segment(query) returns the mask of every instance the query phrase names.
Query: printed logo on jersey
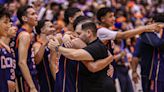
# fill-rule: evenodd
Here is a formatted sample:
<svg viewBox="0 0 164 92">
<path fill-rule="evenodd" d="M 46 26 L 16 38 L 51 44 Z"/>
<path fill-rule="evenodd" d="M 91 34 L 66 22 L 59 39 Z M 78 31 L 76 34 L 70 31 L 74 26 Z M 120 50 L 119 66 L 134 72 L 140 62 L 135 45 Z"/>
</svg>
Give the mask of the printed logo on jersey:
<svg viewBox="0 0 164 92">
<path fill-rule="evenodd" d="M 1 69 L 11 69 L 9 70 L 10 72 L 10 79 L 13 80 L 15 79 L 15 72 L 16 66 L 16 62 L 13 58 L 9 57 L 6 57 L 2 55 L 1 57 L 0 55 L 1 65 Z"/>
</svg>

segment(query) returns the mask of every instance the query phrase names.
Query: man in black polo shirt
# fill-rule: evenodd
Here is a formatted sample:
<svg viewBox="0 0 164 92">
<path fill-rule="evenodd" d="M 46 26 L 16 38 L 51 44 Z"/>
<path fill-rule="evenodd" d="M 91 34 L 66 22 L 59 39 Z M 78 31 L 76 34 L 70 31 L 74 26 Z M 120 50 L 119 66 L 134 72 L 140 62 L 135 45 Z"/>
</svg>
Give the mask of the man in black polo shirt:
<svg viewBox="0 0 164 92">
<path fill-rule="evenodd" d="M 107 76 L 106 71 L 107 73 L 109 63 L 99 62 L 95 60 L 103 59 L 107 57 L 108 57 L 108 51 L 106 47 L 107 46 L 104 46 L 102 42 L 98 39 L 96 35 L 97 29 L 95 23 L 91 22 L 87 22 L 87 23 L 78 24 L 76 28 L 76 31 L 79 36 L 80 39 L 84 41 L 87 45 L 87 46 L 82 49 L 77 49 L 65 48 L 59 45 L 58 44 L 57 40 L 54 41 L 56 42 L 52 45 L 56 45 L 54 46 L 57 47 L 58 51 L 66 57 L 70 59 L 81 61 L 83 62 L 80 64 L 79 73 L 79 92 L 115 92 L 115 87 L 113 81 L 110 77 Z M 89 65 L 89 61 L 93 61 L 91 60 L 95 61 L 101 65 L 102 65 L 101 70 L 97 72 L 91 72 L 82 64 L 84 63 L 88 63 Z M 49 44 L 49 46 L 51 45 L 53 44 Z"/>
<path fill-rule="evenodd" d="M 106 73 L 108 69 L 108 67 L 104 67 L 104 69 L 102 69 L 102 70 L 98 72 L 92 73 L 89 71 L 88 70 L 83 64 L 81 64 L 79 70 L 80 73 L 79 78 L 80 76 L 79 80 L 80 84 L 79 91 L 82 92 L 113 92 L 115 91 L 115 86 L 114 88 L 113 80 L 109 77 L 108 77 Z M 88 44 L 87 46 L 88 47 L 82 48 L 86 51 L 93 57 L 94 61 L 105 58 L 108 56 L 108 52 L 106 46 L 104 46 L 102 42 L 97 38 L 96 34 L 97 30 L 95 24 L 93 23 L 85 23 L 87 24 L 83 24 L 81 27 L 82 30 L 80 30 L 80 25 L 77 26 L 77 30 L 75 31 L 79 34 L 79 38 L 80 38 Z M 84 37 L 84 34 L 86 33 L 81 33 L 81 31 L 84 31 L 89 29 L 91 29 L 93 35 L 93 39 L 88 40 L 90 39 L 88 37 Z"/>
</svg>

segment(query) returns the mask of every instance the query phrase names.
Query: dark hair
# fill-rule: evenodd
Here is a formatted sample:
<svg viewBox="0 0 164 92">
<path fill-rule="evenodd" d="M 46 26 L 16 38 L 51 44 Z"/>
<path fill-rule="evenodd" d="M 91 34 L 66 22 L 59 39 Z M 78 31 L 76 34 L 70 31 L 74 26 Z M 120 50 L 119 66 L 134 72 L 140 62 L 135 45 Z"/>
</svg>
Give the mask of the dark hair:
<svg viewBox="0 0 164 92">
<path fill-rule="evenodd" d="M 9 11 L 5 8 L 4 7 L 3 5 L 0 5 L 0 19 L 3 17 L 8 17 L 10 20 L 10 15 Z"/>
<path fill-rule="evenodd" d="M 60 5 L 54 2 L 53 1 L 50 5 L 50 9 L 53 9 L 54 6 L 58 6 Z"/>
<path fill-rule="evenodd" d="M 76 26 L 80 23 L 86 20 L 90 20 L 90 18 L 86 16 L 79 16 L 74 20 L 73 27 L 75 31 Z"/>
<path fill-rule="evenodd" d="M 105 8 L 100 8 L 98 11 L 96 15 L 98 20 L 101 22 L 101 18 L 103 17 L 108 13 L 115 12 L 113 11 L 112 10 L 112 9 L 108 7 L 103 7 Z"/>
<path fill-rule="evenodd" d="M 8 5 L 15 2 L 14 0 L 8 0 L 7 3 Z"/>
<path fill-rule="evenodd" d="M 38 25 L 35 27 L 37 35 L 38 33 L 38 36 L 41 32 L 41 28 L 45 25 L 45 23 L 48 21 L 50 20 L 40 20 L 39 22 L 38 20 Z"/>
<path fill-rule="evenodd" d="M 95 23 L 93 22 L 87 22 L 83 24 L 82 23 L 81 29 L 85 31 L 86 30 L 90 29 L 95 37 L 97 33 L 97 28 Z"/>
<path fill-rule="evenodd" d="M 77 8 L 72 7 L 67 9 L 66 8 L 64 15 L 64 20 L 66 24 L 69 24 L 70 20 L 69 22 L 69 18 L 74 16 L 76 13 L 81 11 L 81 10 Z"/>
<path fill-rule="evenodd" d="M 21 24 L 25 24 L 24 23 L 22 19 L 22 16 L 25 16 L 27 14 L 27 10 L 30 8 L 34 8 L 32 6 L 26 5 L 21 7 L 20 7 L 17 12 L 17 16 Z"/>
<path fill-rule="evenodd" d="M 164 24 L 164 13 L 157 13 L 159 14 L 155 14 L 153 17 L 154 22 L 163 22 Z"/>
</svg>

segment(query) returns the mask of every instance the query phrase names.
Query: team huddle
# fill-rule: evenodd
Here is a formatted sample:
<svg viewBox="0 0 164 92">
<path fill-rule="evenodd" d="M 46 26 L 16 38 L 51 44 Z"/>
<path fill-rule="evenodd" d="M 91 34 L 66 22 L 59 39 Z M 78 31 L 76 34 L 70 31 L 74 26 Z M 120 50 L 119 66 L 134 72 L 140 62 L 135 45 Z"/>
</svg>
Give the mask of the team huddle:
<svg viewBox="0 0 164 92">
<path fill-rule="evenodd" d="M 154 18 L 154 22 L 147 25 L 143 26 L 123 32 L 112 31 L 112 27 L 115 21 L 114 12 L 108 7 L 103 7 L 98 10 L 96 15 L 98 23 L 83 14 L 83 13 L 80 9 L 71 7 L 64 11 L 64 19 L 67 26 L 57 33 L 55 25 L 51 21 L 47 20 L 42 20 L 38 21 L 38 16 L 36 11 L 31 5 L 26 5 L 19 8 L 17 12 L 17 16 L 20 22 L 19 26 L 13 25 L 10 20 L 10 15 L 7 9 L 0 7 L 0 73 L 0 92 L 116 92 L 116 88 L 115 83 L 113 79 L 113 73 L 112 66 L 115 67 L 113 63 L 117 60 L 113 53 L 113 45 L 112 47 L 113 40 L 130 38 L 136 35 L 143 34 L 143 41 L 148 44 L 153 44 L 153 42 L 159 42 L 157 50 L 163 51 L 164 44 L 163 37 L 163 31 L 164 25 L 163 20 L 158 20 Z M 155 89 L 151 92 L 164 92 L 164 83 L 158 82 L 157 84 L 163 85 L 161 88 Z M 156 37 L 156 33 L 162 34 L 158 38 L 157 36 L 158 40 L 150 40 L 149 34 Z M 133 73 L 137 73 L 135 69 L 137 64 L 133 63 Z M 130 90 L 126 92 L 133 92 L 133 89 L 128 89 Z M 158 17 L 164 17 L 164 15 L 158 15 Z M 151 71 L 156 71 L 157 67 Z"/>
</svg>

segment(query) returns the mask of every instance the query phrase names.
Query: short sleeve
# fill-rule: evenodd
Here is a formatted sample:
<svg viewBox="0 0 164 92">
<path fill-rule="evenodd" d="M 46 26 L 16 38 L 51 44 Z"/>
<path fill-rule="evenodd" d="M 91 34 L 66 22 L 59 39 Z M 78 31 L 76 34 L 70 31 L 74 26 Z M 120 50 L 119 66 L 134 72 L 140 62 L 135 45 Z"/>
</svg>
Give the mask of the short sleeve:
<svg viewBox="0 0 164 92">
<path fill-rule="evenodd" d="M 98 36 L 100 40 L 115 40 L 116 38 L 116 36 L 118 32 L 113 31 L 106 28 L 100 28 L 99 30 L 98 28 L 97 35 Z"/>
</svg>

